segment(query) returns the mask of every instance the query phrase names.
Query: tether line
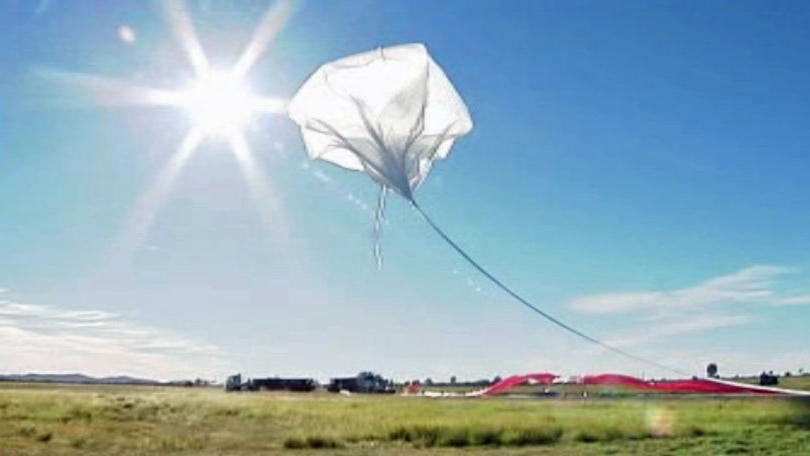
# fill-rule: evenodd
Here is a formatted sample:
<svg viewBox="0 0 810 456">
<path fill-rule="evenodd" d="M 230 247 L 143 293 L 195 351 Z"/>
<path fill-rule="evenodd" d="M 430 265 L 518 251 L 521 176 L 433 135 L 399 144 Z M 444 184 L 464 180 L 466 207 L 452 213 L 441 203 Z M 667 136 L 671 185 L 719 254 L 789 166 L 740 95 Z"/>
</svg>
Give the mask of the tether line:
<svg viewBox="0 0 810 456">
<path fill-rule="evenodd" d="M 529 309 L 561 328 L 587 341 L 620 355 L 638 362 L 654 366 L 679 375 L 690 376 L 688 374 L 660 363 L 656 361 L 639 356 L 610 345 L 586 334 L 551 315 L 537 307 L 510 288 L 477 262 L 468 254 L 441 229 L 436 224 L 422 209 L 416 201 L 411 198 L 410 203 L 437 234 L 471 265 L 498 287 Z"/>
</svg>

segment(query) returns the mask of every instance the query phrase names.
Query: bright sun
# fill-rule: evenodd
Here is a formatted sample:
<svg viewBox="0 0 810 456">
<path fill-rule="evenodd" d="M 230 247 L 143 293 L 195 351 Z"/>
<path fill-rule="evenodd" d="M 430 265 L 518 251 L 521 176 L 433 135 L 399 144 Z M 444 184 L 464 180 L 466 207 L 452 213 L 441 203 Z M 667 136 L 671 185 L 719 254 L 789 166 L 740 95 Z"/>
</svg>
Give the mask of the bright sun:
<svg viewBox="0 0 810 456">
<path fill-rule="evenodd" d="M 89 99 L 101 106 L 167 106 L 180 109 L 188 115 L 192 125 L 153 183 L 142 195 L 123 230 L 118 235 L 116 252 L 128 257 L 143 243 L 158 212 L 165 202 L 176 179 L 198 146 L 208 138 L 216 138 L 227 143 L 234 155 L 254 199 L 264 225 L 278 236 L 284 236 L 283 227 L 272 187 L 264 175 L 245 136 L 245 131 L 256 116 L 263 114 L 281 115 L 286 112 L 286 101 L 282 99 L 255 96 L 244 78 L 283 27 L 294 10 L 296 0 L 277 0 L 269 7 L 245 48 L 229 71 L 214 70 L 198 38 L 184 0 L 165 0 L 158 3 L 175 37 L 185 53 L 194 75 L 194 80 L 186 87 L 179 90 L 168 90 L 134 84 L 129 80 L 106 77 L 101 75 L 55 71 L 43 73 L 44 77 L 52 78 L 58 82 L 75 84 L 70 90 L 85 89 Z M 121 37 L 129 45 L 133 38 Z"/>
<path fill-rule="evenodd" d="M 226 136 L 241 132 L 248 124 L 256 110 L 255 106 L 256 102 L 245 82 L 235 74 L 213 71 L 200 78 L 190 90 L 184 92 L 182 106 L 191 118 L 195 126 L 208 136 Z"/>
</svg>

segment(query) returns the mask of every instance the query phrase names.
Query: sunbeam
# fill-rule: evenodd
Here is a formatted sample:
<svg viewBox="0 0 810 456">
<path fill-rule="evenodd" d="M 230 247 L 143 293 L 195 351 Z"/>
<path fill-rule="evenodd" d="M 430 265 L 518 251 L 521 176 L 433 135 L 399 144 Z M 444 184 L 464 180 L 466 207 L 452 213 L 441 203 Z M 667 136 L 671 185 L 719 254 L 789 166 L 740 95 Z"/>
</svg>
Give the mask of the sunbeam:
<svg viewBox="0 0 810 456">
<path fill-rule="evenodd" d="M 70 108 L 99 107 L 142 107 L 169 106 L 185 111 L 191 122 L 191 129 L 152 184 L 138 199 L 126 223 L 115 238 L 113 249 L 113 262 L 118 266 L 125 265 L 142 245 L 158 214 L 168 198 L 178 176 L 201 142 L 212 137 L 226 140 L 231 147 L 258 210 L 264 229 L 284 245 L 287 238 L 286 228 L 282 220 L 278 198 L 255 159 L 243 133 L 257 114 L 286 114 L 287 101 L 279 99 L 253 96 L 247 83 L 245 76 L 285 25 L 296 6 L 298 0 L 279 0 L 268 8 L 255 32 L 231 71 L 220 71 L 213 68 L 198 37 L 184 0 L 155 0 L 156 7 L 161 11 L 193 70 L 194 78 L 189 86 L 175 90 L 162 90 L 135 84 L 126 80 L 104 76 L 39 68 L 33 71 L 38 80 L 48 82 L 59 91 L 47 99 L 49 104 Z"/>
<path fill-rule="evenodd" d="M 273 114 L 285 114 L 287 111 L 287 102 L 286 100 L 270 98 L 258 98 L 254 97 L 252 100 L 252 108 L 255 112 L 259 112 Z"/>
<path fill-rule="evenodd" d="M 172 31 L 180 44 L 186 53 L 190 63 L 197 77 L 202 77 L 210 72 L 210 64 L 201 44 L 198 38 L 185 4 L 182 0 L 164 0 L 156 2 L 160 6 L 164 13 Z"/>
<path fill-rule="evenodd" d="M 46 98 L 49 105 L 74 108 L 97 107 L 169 106 L 179 106 L 181 99 L 179 92 L 158 89 L 137 85 L 125 80 L 97 75 L 43 68 L 35 68 L 34 75 L 38 78 L 53 84 L 57 87 L 63 86 L 70 90 L 60 90 L 57 96 Z"/>
<path fill-rule="evenodd" d="M 264 228 L 272 235 L 270 241 L 282 246 L 287 245 L 288 234 L 286 228 L 286 224 L 282 219 L 281 205 L 276 193 L 255 160 L 251 147 L 242 133 L 232 133 L 228 138 L 231 147 L 240 169 L 245 179 Z"/>
<path fill-rule="evenodd" d="M 278 0 L 275 4 L 270 7 L 265 14 L 260 24 L 254 33 L 251 40 L 241 55 L 234 68 L 234 74 L 238 77 L 244 76 L 250 69 L 264 52 L 266 48 L 283 29 L 288 19 L 294 10 L 297 2 L 293 0 Z"/>
<path fill-rule="evenodd" d="M 189 159 L 205 136 L 204 132 L 199 129 L 193 129 L 185 136 L 178 149 L 172 156 L 152 184 L 137 202 L 134 209 L 124 225 L 114 244 L 114 266 L 119 266 L 127 264 L 134 254 L 142 245 L 158 213 L 167 200 L 175 181 Z"/>
</svg>

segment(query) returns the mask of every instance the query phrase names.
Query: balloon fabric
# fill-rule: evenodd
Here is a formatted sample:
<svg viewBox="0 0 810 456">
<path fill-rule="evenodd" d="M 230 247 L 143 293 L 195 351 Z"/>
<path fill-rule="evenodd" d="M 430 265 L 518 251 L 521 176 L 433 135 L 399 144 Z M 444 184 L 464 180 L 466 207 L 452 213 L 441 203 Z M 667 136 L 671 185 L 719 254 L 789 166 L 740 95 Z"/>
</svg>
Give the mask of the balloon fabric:
<svg viewBox="0 0 810 456">
<path fill-rule="evenodd" d="M 442 70 L 431 57 L 423 44 L 405 44 L 357 54 L 323 65 L 311 75 L 291 100 L 288 109 L 289 117 L 299 125 L 309 157 L 325 160 L 348 169 L 365 171 L 371 178 L 385 188 L 392 189 L 408 200 L 413 200 L 413 193 L 426 178 L 434 161 L 447 157 L 455 140 L 471 131 L 472 123 L 466 106 Z"/>
<path fill-rule="evenodd" d="M 380 239 L 386 195 L 389 189 L 404 197 L 438 235 L 470 264 L 493 283 L 526 307 L 561 328 L 583 339 L 631 359 L 667 370 L 680 373 L 655 361 L 637 356 L 602 342 L 552 316 L 514 291 L 477 262 L 444 232 L 424 211 L 414 198 L 414 192 L 426 178 L 435 160 L 446 158 L 456 140 L 471 131 L 473 124 L 465 104 L 447 77 L 422 44 L 402 44 L 353 55 L 321 65 L 305 82 L 288 104 L 288 115 L 300 128 L 308 155 L 314 159 L 321 159 L 351 170 L 363 171 L 382 187 L 374 223 L 375 242 L 374 253 L 378 266 L 382 266 Z"/>
</svg>

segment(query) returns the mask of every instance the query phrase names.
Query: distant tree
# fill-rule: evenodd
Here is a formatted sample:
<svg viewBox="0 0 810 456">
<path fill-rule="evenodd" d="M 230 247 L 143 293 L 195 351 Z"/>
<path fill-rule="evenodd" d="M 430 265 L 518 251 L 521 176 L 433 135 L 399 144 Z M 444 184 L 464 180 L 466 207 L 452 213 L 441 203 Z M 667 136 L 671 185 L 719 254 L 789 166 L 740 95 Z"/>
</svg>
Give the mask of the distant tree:
<svg viewBox="0 0 810 456">
<path fill-rule="evenodd" d="M 450 382 L 453 386 L 454 385 L 457 383 L 457 377 L 455 376 L 451 376 L 450 378 Z"/>
<path fill-rule="evenodd" d="M 707 376 L 710 378 L 717 378 L 718 376 L 718 367 L 716 363 L 709 363 L 707 367 Z"/>
<path fill-rule="evenodd" d="M 433 384 L 433 380 L 430 378 L 426 378 L 424 382 L 425 385 L 428 386 L 432 386 Z"/>
<path fill-rule="evenodd" d="M 792 375 L 790 371 L 787 371 L 784 373 L 784 377 L 791 377 L 791 375 Z"/>
<path fill-rule="evenodd" d="M 502 381 L 502 378 L 499 376 L 493 377 L 492 384 L 494 384 L 498 383 Z"/>
</svg>

